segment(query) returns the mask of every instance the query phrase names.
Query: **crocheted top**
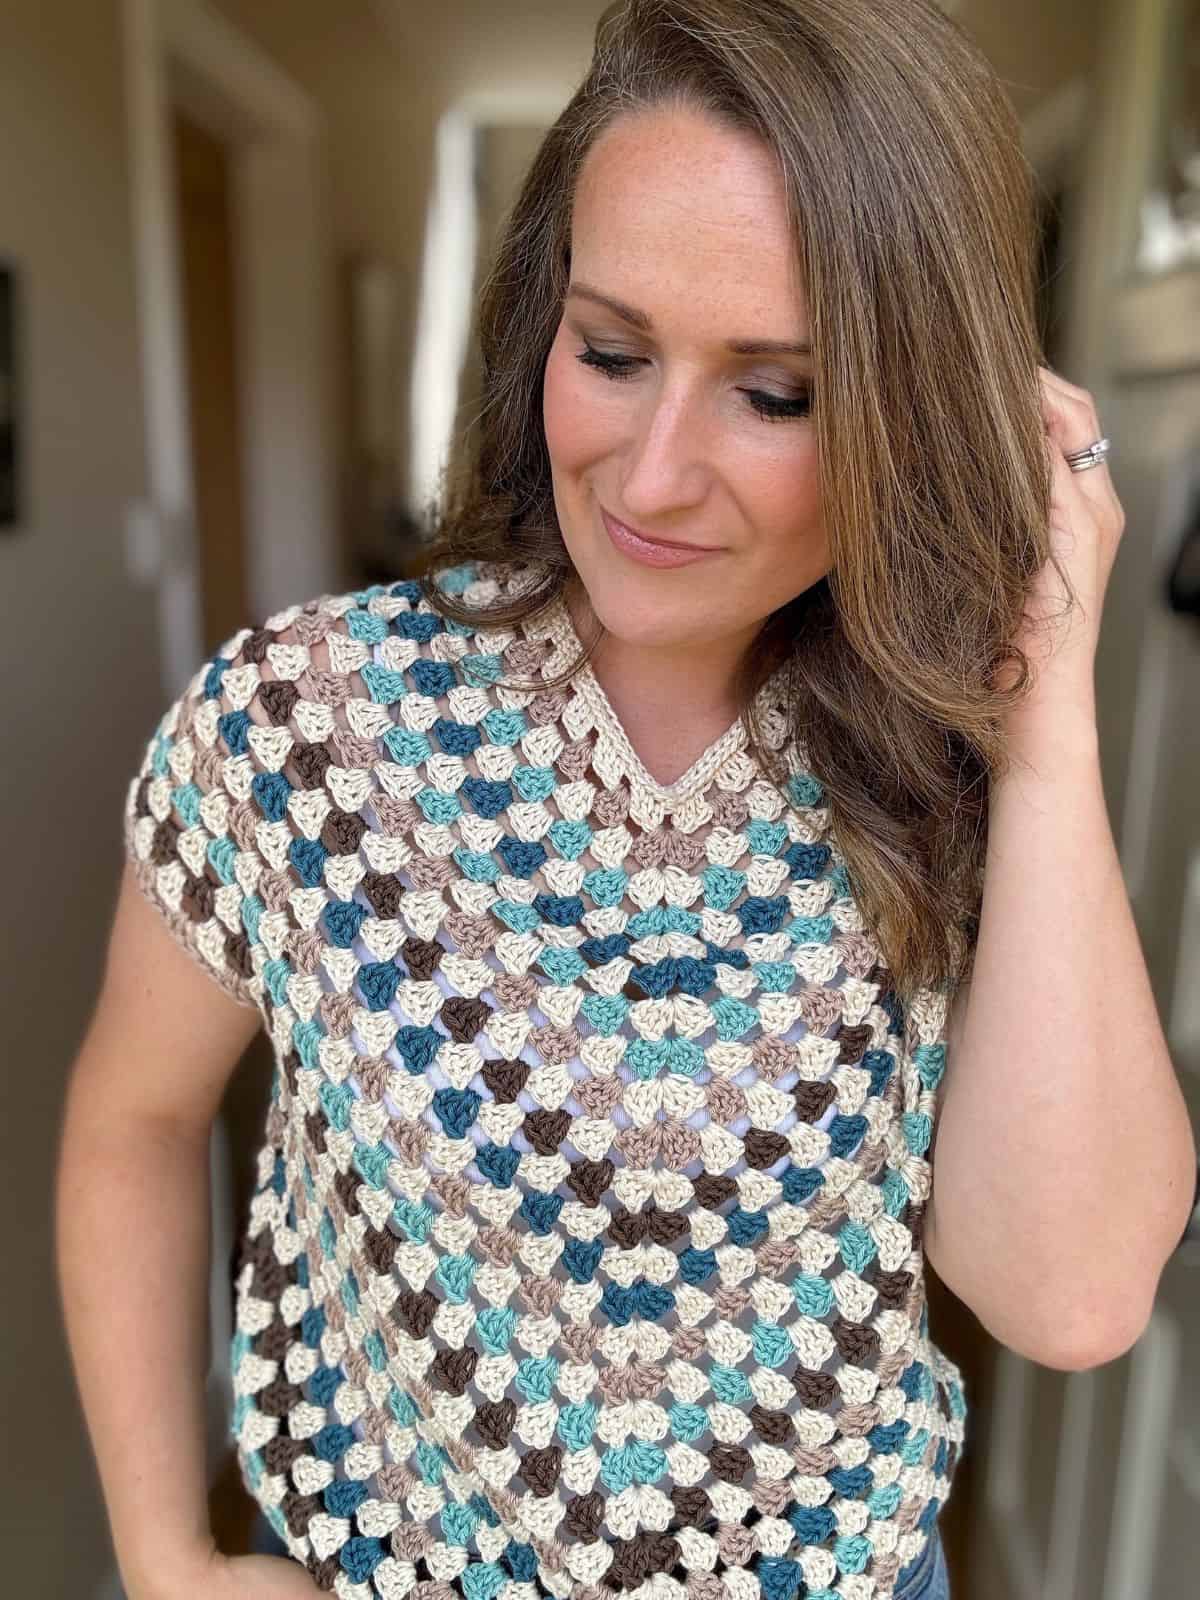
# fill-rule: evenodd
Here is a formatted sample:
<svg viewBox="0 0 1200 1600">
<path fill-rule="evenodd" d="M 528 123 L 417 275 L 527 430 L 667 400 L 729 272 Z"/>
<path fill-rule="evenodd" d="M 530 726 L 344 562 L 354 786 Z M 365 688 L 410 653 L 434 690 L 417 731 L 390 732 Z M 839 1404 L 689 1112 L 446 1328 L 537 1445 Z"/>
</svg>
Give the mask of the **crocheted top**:
<svg viewBox="0 0 1200 1600">
<path fill-rule="evenodd" d="M 786 1600 L 885 1597 L 928 1542 L 962 1448 L 962 1373 L 929 1339 L 920 1242 L 948 1001 L 930 990 L 904 1012 L 852 895 L 819 782 L 789 741 L 778 677 L 759 693 L 766 745 L 787 762 L 782 785 L 758 763 L 740 719 L 673 785 L 653 781 L 587 664 L 559 689 L 544 684 L 580 650 L 563 600 L 522 624 L 475 630 L 442 619 L 408 581 L 310 600 L 233 635 L 163 715 L 127 792 L 124 843 L 141 885 L 177 937 L 230 996 L 260 1011 L 276 1060 L 251 1209 L 236 1264 L 232 1430 L 245 1483 L 295 1557 L 342 1600 L 648 1596 Z M 441 572 L 441 587 L 485 602 L 528 580 L 518 569 L 478 565 Z"/>
</svg>

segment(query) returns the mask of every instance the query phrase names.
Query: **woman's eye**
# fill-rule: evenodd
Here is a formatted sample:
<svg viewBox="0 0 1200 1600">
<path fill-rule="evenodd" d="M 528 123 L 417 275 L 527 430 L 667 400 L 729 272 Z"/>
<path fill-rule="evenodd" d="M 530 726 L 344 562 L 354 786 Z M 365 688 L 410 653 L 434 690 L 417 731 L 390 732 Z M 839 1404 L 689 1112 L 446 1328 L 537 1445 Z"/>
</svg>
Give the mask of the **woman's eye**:
<svg viewBox="0 0 1200 1600">
<path fill-rule="evenodd" d="M 640 361 L 636 358 L 598 351 L 589 345 L 576 357 L 580 362 L 599 371 L 608 378 L 623 378 L 632 376 Z"/>
<path fill-rule="evenodd" d="M 756 412 L 768 420 L 784 420 L 809 416 L 811 409 L 811 394 L 808 390 L 794 397 L 784 397 L 761 391 L 743 390 Z"/>
<path fill-rule="evenodd" d="M 811 410 L 811 393 L 807 389 L 797 396 L 789 397 L 775 395 L 765 391 L 742 389 L 752 408 L 764 420 L 777 421 L 807 417 Z M 619 380 L 633 377 L 638 367 L 645 364 L 644 359 L 600 351 L 585 343 L 585 349 L 575 357 L 583 364 L 599 372 L 608 379 Z"/>
</svg>

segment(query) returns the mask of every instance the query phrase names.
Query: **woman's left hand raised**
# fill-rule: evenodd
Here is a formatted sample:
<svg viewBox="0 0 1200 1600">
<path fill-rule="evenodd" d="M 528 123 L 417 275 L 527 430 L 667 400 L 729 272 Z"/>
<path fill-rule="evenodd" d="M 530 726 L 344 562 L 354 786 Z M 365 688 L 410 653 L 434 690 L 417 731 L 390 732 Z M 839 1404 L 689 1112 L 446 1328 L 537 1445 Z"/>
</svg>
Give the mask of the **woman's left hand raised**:
<svg viewBox="0 0 1200 1600">
<path fill-rule="evenodd" d="M 1072 470 L 1065 457 L 1100 440 L 1103 434 L 1092 395 L 1044 367 L 1039 368 L 1042 416 L 1051 475 L 1050 546 L 1070 578 L 1078 603 L 1067 609 L 1064 588 L 1052 563 L 1048 560 L 1027 590 L 1026 619 L 1016 640 L 1029 658 L 1035 679 L 1029 698 L 1016 710 L 1020 720 L 1027 720 L 1040 702 L 1075 706 L 1094 717 L 1092 678 L 1104 599 L 1126 518 L 1105 462 L 1081 472 Z"/>
</svg>

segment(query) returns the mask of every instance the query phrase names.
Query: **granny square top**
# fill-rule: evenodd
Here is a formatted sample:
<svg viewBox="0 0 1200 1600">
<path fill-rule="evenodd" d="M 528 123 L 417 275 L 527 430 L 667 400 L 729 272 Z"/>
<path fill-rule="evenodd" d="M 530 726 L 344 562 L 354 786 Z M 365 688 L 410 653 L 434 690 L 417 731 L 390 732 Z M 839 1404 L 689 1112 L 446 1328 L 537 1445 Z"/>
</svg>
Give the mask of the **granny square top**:
<svg viewBox="0 0 1200 1600">
<path fill-rule="evenodd" d="M 820 781 L 791 742 L 779 674 L 760 691 L 758 756 L 740 718 L 671 786 L 649 775 L 589 665 L 553 686 L 580 646 L 562 599 L 520 624 L 475 629 L 444 619 L 410 580 L 298 603 L 227 640 L 162 716 L 127 791 L 123 838 L 137 881 L 174 935 L 234 1001 L 258 1010 L 276 1060 L 254 1191 L 236 1266 L 232 1431 L 245 1485 L 319 1586 L 348 1600 L 533 1600 L 533 1596 L 801 1600 L 886 1598 L 929 1542 L 963 1445 L 963 1374 L 929 1339 L 921 1237 L 945 1047 L 946 993 L 928 989 L 904 1009 L 851 891 Z M 532 569 L 479 563 L 439 572 L 440 587 L 488 605 L 534 580 Z"/>
</svg>

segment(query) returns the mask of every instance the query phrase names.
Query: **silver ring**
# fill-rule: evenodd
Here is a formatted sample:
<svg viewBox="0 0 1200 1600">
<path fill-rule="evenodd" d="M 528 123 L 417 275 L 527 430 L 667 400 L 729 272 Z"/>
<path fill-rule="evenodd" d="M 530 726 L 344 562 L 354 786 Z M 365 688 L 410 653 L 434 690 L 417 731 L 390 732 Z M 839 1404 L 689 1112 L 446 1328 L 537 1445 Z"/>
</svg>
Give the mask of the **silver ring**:
<svg viewBox="0 0 1200 1600">
<path fill-rule="evenodd" d="M 1073 471 L 1080 472 L 1102 464 L 1111 450 L 1111 439 L 1103 438 L 1082 449 L 1068 453 L 1064 457 Z"/>
</svg>

